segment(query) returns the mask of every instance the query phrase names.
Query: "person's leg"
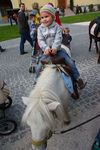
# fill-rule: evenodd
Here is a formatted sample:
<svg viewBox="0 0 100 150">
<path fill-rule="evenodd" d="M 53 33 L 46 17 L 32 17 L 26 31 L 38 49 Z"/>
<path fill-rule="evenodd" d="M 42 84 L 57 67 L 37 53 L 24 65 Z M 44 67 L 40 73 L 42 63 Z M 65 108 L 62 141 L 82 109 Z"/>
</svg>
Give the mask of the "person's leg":
<svg viewBox="0 0 100 150">
<path fill-rule="evenodd" d="M 7 49 L 5 49 L 0 46 L 0 51 L 3 52 L 6 50 Z"/>
<path fill-rule="evenodd" d="M 58 51 L 57 55 L 60 56 L 64 57 L 65 59 L 65 61 L 66 65 L 67 65 L 71 68 L 74 79 L 77 80 L 80 76 L 80 74 L 75 64 L 75 61 L 69 56 L 68 55 L 65 51 L 61 50 L 62 51 Z"/>
<path fill-rule="evenodd" d="M 39 48 L 38 43 L 37 36 L 37 32 L 35 30 L 33 37 L 33 43 L 34 51 L 34 55 L 37 55 L 38 53 Z"/>
<path fill-rule="evenodd" d="M 26 36 L 26 39 L 30 44 L 33 49 L 33 42 L 29 32 L 27 32 L 25 36 Z"/>
<path fill-rule="evenodd" d="M 68 65 L 71 69 L 72 71 L 72 75 L 75 80 L 77 83 L 79 88 L 82 89 L 84 88 L 87 82 L 84 83 L 82 79 L 80 78 L 80 74 L 75 64 L 75 62 L 65 51 L 61 50 L 62 51 L 58 51 L 57 55 L 65 58 L 65 62 L 67 66 Z"/>
<path fill-rule="evenodd" d="M 39 58 L 39 62 L 36 67 L 36 76 L 37 78 L 40 74 L 40 73 L 42 70 L 44 63 L 45 59 L 50 59 L 48 58 L 50 57 L 46 55 L 42 55 L 40 59 Z M 46 60 L 46 61 L 47 61 L 48 60 Z"/>
<path fill-rule="evenodd" d="M 33 35 L 33 41 L 36 41 L 37 37 L 37 32 L 35 31 Z"/>
<path fill-rule="evenodd" d="M 24 54 L 24 44 L 26 40 L 24 34 L 22 32 L 20 42 L 20 54 Z"/>
</svg>

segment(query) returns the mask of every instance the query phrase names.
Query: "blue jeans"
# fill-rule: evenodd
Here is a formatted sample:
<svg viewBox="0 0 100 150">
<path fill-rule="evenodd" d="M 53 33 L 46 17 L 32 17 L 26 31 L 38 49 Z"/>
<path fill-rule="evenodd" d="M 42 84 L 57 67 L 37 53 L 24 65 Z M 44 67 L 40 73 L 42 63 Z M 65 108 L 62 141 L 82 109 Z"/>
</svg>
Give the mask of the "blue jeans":
<svg viewBox="0 0 100 150">
<path fill-rule="evenodd" d="M 66 65 L 67 65 L 71 68 L 72 72 L 72 74 L 75 80 L 77 80 L 80 76 L 80 74 L 75 64 L 75 61 L 68 55 L 64 49 L 60 50 L 59 50 L 56 55 L 59 56 L 60 56 L 66 59 L 65 60 Z M 44 55 L 43 54 L 41 60 L 44 59 L 48 58 L 50 56 Z"/>
<path fill-rule="evenodd" d="M 21 54 L 24 53 L 24 45 L 26 41 L 27 40 L 33 48 L 33 42 L 31 37 L 30 36 L 30 32 L 24 32 L 26 33 L 21 33 L 20 47 L 20 52 Z"/>
<path fill-rule="evenodd" d="M 72 72 L 72 74 L 75 80 L 77 80 L 80 76 L 80 74 L 77 68 L 74 60 L 66 53 L 64 49 L 61 50 L 57 52 L 57 56 L 60 56 L 65 58 L 65 61 L 66 65 L 67 65 L 71 68 Z"/>
</svg>

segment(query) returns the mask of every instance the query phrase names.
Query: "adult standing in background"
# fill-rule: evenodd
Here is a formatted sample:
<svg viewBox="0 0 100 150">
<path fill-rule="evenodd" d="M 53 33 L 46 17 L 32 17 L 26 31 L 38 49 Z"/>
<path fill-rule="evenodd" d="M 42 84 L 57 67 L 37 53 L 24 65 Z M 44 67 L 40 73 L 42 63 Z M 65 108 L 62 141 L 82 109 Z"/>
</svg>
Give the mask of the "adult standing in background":
<svg viewBox="0 0 100 150">
<path fill-rule="evenodd" d="M 18 19 L 19 29 L 21 37 L 20 44 L 20 54 L 22 55 L 27 53 L 28 52 L 24 52 L 24 45 L 26 41 L 27 40 L 30 44 L 32 47 L 33 49 L 33 42 L 30 36 L 30 29 L 29 28 L 27 16 L 25 14 L 25 4 L 24 3 L 20 3 L 19 8 L 20 6 L 20 9 L 18 13 Z"/>
</svg>

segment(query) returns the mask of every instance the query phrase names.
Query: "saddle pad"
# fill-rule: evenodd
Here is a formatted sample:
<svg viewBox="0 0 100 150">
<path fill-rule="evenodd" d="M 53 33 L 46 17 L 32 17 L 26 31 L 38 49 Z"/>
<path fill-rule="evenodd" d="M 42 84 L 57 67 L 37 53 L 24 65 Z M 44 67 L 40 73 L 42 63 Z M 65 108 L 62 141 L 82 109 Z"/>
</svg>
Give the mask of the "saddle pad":
<svg viewBox="0 0 100 150">
<path fill-rule="evenodd" d="M 100 37 L 100 25 L 96 23 L 94 23 L 90 30 L 90 34 L 97 37 Z"/>
</svg>

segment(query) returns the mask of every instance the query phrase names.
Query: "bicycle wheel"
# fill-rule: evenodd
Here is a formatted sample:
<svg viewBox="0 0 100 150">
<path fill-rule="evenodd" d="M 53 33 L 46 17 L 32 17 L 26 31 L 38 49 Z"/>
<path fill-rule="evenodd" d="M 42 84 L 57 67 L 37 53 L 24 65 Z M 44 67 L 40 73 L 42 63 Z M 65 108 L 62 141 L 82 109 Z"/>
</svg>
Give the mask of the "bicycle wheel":
<svg viewBox="0 0 100 150">
<path fill-rule="evenodd" d="M 15 131 L 17 127 L 17 125 L 15 121 L 13 120 L 6 119 L 2 119 L 1 121 L 0 119 L 0 135 L 8 135 Z"/>
</svg>

